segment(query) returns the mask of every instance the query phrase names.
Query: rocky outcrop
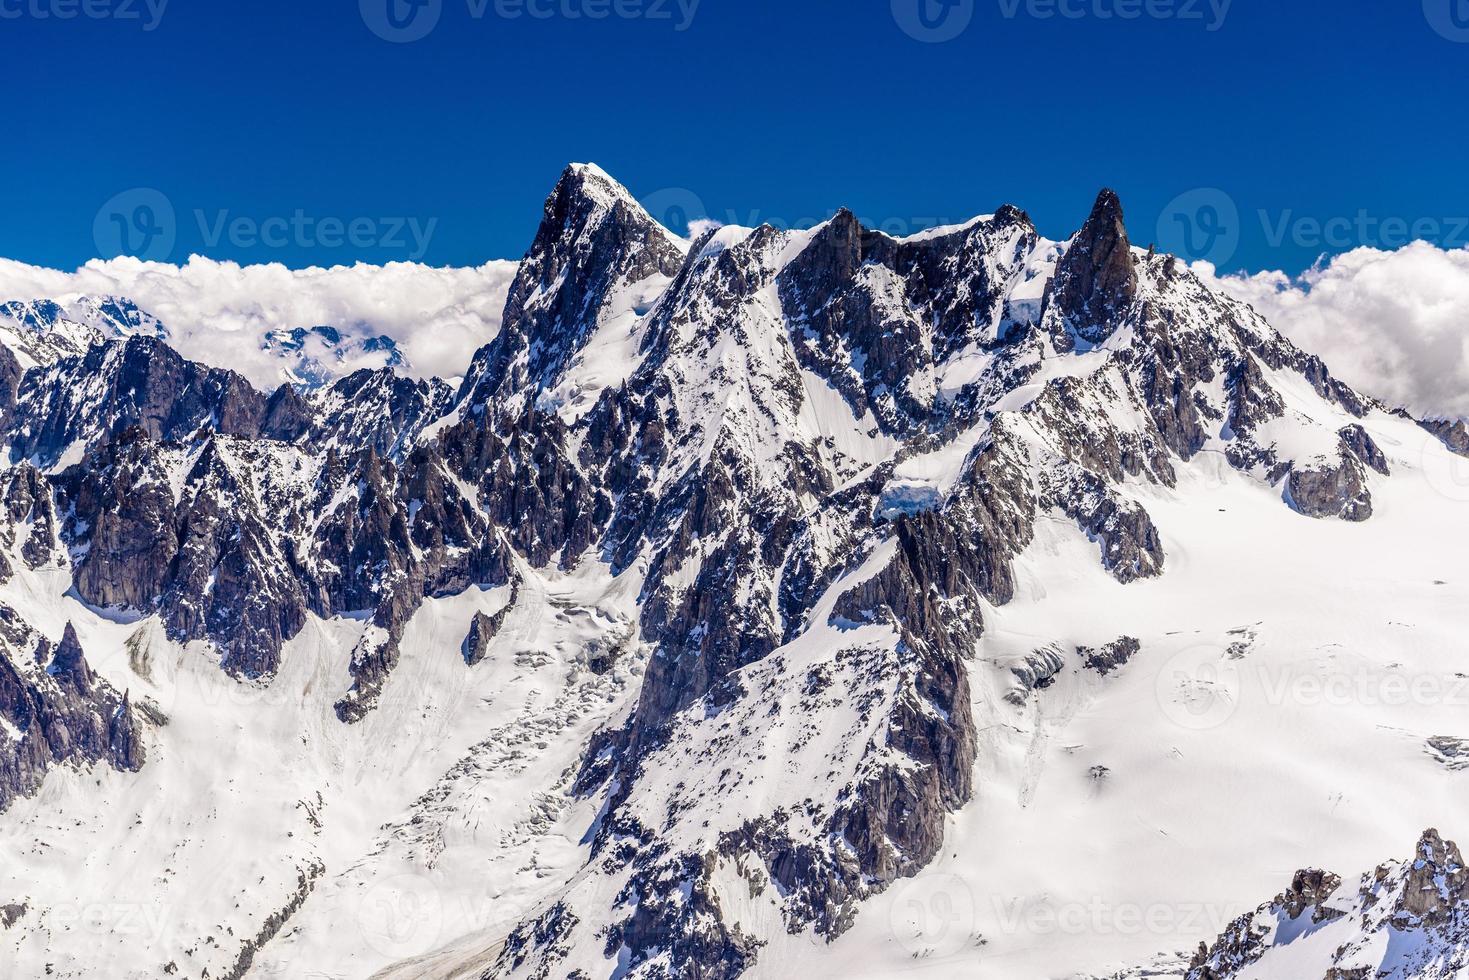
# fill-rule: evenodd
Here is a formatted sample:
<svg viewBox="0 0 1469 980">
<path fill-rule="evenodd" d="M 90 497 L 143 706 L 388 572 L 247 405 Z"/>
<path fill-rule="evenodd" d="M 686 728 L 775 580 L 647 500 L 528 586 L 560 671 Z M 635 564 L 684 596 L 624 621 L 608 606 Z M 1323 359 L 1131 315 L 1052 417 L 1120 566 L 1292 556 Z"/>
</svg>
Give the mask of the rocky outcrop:
<svg viewBox="0 0 1469 980">
<path fill-rule="evenodd" d="M 1437 437 L 1448 449 L 1459 455 L 1469 457 L 1469 424 L 1460 419 L 1440 419 L 1424 419 L 1418 424 Z"/>
<path fill-rule="evenodd" d="M 518 599 L 519 583 L 516 582 L 508 603 L 496 613 L 488 615 L 482 612 L 476 612 L 469 631 L 462 645 L 462 651 L 466 664 L 473 668 L 485 660 L 490 642 L 499 634 L 506 618 Z"/>
<path fill-rule="evenodd" d="M 1339 434 L 1343 449 L 1352 455 L 1359 461 L 1382 476 L 1390 476 L 1391 472 L 1385 455 L 1370 435 L 1361 425 L 1353 424 L 1342 429 Z"/>
<path fill-rule="evenodd" d="M 622 187 L 593 165 L 572 165 L 564 172 L 546 203 L 536 238 L 521 263 L 509 293 L 501 330 L 493 342 L 476 354 L 456 400 L 484 411 L 512 401 L 514 411 L 523 410 L 541 391 L 554 386 L 597 329 L 607 308 L 627 289 L 657 276 L 673 276 L 685 260 L 677 238 L 658 225 Z"/>
<path fill-rule="evenodd" d="M 139 428 L 153 439 L 180 440 L 207 426 L 223 434 L 251 438 L 260 437 L 268 400 L 238 374 L 189 362 L 158 339 L 140 336 L 91 348 L 83 357 L 63 360 L 26 378 L 14 415 L 11 454 L 13 460 L 33 459 L 45 466 L 53 465 L 74 445 L 84 449 L 131 428 Z"/>
<path fill-rule="evenodd" d="M 1451 980 L 1469 967 L 1469 873 L 1456 846 L 1431 829 L 1424 834 L 1409 861 L 1387 863 L 1349 883 L 1337 875 L 1315 869 L 1298 871 L 1287 890 L 1254 912 L 1238 919 L 1211 945 L 1202 945 L 1191 964 L 1186 980 L 1229 980 L 1244 975 L 1273 975 L 1285 968 L 1294 976 L 1320 976 L 1342 980 L 1373 977 L 1377 980 Z"/>
<path fill-rule="evenodd" d="M 1082 660 L 1082 665 L 1086 669 L 1095 671 L 1104 677 L 1122 668 L 1141 650 L 1141 644 L 1136 638 L 1124 636 L 1098 649 L 1086 647 L 1077 647 L 1077 654 Z"/>
<path fill-rule="evenodd" d="M 1086 222 L 1067 248 L 1057 267 L 1046 296 L 1046 321 L 1059 349 L 1072 350 L 1078 342 L 1094 345 L 1106 340 L 1121 323 L 1138 290 L 1138 276 L 1124 222 L 1121 203 L 1115 192 L 1107 188 L 1100 193 Z"/>
<path fill-rule="evenodd" d="M 120 771 L 137 772 L 147 759 L 141 728 L 126 695 L 120 696 L 91 670 L 74 628 L 68 624 L 59 643 L 54 645 L 25 623 L 13 609 L 0 606 L 0 813 L 17 799 L 35 792 L 50 767 L 64 764 L 87 765 L 102 762 Z"/>
<path fill-rule="evenodd" d="M 1354 454 L 1342 454 L 1333 459 L 1318 460 L 1306 467 L 1291 468 L 1287 482 L 1286 497 L 1291 506 L 1306 516 L 1321 519 L 1338 519 L 1351 522 L 1363 522 L 1369 520 L 1374 510 L 1363 467 Z"/>
<path fill-rule="evenodd" d="M 425 427 L 442 416 L 452 404 L 454 389 L 438 379 L 419 381 L 403 377 L 388 367 L 376 370 L 360 370 L 312 393 L 309 401 L 311 424 L 290 440 L 320 452 L 333 448 L 349 453 L 369 449 L 386 458 L 400 459 L 413 448 Z"/>
</svg>

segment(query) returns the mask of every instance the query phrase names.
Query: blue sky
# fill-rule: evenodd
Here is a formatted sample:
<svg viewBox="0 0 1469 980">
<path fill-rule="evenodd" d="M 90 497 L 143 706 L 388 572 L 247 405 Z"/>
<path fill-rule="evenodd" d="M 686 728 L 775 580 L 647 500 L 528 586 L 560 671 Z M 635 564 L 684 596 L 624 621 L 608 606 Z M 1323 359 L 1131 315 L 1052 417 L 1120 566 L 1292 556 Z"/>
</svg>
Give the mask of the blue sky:
<svg viewBox="0 0 1469 980">
<path fill-rule="evenodd" d="M 751 0 L 412 0 L 193 0 L 0 0 L 0 47 L 9 81 L 0 154 L 0 255 L 63 269 L 123 249 L 180 262 L 189 255 L 300 266 L 416 258 L 441 266 L 520 256 L 533 235 L 542 201 L 565 162 L 595 160 L 673 221 L 693 209 L 735 223 L 803 224 L 847 205 L 870 223 L 901 232 L 1018 204 L 1053 238 L 1073 232 L 1103 184 L 1120 190 L 1134 238 L 1233 268 L 1303 270 L 1321 254 L 1421 237 L 1460 247 L 1469 241 L 1469 199 L 1463 174 L 1469 141 L 1462 100 L 1469 74 L 1469 0 L 879 0 L 818 3 Z"/>
</svg>

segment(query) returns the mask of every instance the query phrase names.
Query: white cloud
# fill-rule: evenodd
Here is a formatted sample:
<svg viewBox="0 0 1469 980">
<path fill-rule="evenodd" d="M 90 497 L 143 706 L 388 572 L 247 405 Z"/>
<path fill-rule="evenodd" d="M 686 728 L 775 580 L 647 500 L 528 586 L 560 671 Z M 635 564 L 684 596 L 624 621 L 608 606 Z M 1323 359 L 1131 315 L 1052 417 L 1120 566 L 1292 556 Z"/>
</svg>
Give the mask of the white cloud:
<svg viewBox="0 0 1469 980">
<path fill-rule="evenodd" d="M 696 241 L 704 235 L 723 227 L 722 223 L 716 220 L 707 218 L 697 218 L 688 222 L 688 236 L 690 240 Z"/>
<path fill-rule="evenodd" d="M 1217 276 L 1213 266 L 1201 262 L 1192 267 L 1201 277 L 1246 301 L 1299 346 L 1322 357 L 1337 376 L 1362 391 L 1423 416 L 1469 416 L 1469 249 L 1447 250 L 1421 242 L 1391 252 L 1361 247 L 1293 279 L 1281 271 Z"/>
<path fill-rule="evenodd" d="M 260 349 L 260 336 L 268 330 L 330 325 L 350 336 L 387 336 L 399 343 L 414 376 L 461 376 L 474 352 L 498 333 L 505 300 L 517 264 L 505 260 L 474 268 L 436 268 L 410 263 L 292 270 L 278 264 L 244 266 L 194 256 L 183 266 L 144 262 L 128 257 L 93 261 L 74 272 L 61 272 L 0 258 L 0 300 L 65 299 L 78 295 L 115 295 L 128 298 L 163 321 L 173 335 L 171 344 L 188 358 L 238 371 L 267 391 L 280 383 L 280 362 Z"/>
</svg>

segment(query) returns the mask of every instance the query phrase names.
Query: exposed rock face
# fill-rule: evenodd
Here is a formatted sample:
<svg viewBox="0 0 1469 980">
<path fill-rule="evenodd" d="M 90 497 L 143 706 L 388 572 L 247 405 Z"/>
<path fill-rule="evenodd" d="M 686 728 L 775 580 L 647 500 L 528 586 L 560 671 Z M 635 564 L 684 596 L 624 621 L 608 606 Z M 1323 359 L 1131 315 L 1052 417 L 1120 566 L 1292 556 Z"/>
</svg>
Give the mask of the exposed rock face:
<svg viewBox="0 0 1469 980">
<path fill-rule="evenodd" d="M 1390 476 L 1391 472 L 1385 455 L 1367 431 L 1360 425 L 1355 424 L 1344 428 L 1339 433 L 1344 449 L 1353 455 L 1362 463 L 1381 475 Z"/>
<path fill-rule="evenodd" d="M 518 597 L 518 581 L 508 604 L 491 616 L 480 612 L 476 613 L 462 647 L 463 657 L 470 667 L 476 666 L 485 659 L 490 642 L 497 636 Z"/>
<path fill-rule="evenodd" d="M 1070 244 L 1057 267 L 1046 300 L 1048 319 L 1059 348 L 1071 349 L 1077 339 L 1088 344 L 1097 344 L 1111 336 L 1138 292 L 1138 275 L 1124 223 L 1121 203 L 1116 193 L 1108 189 L 1101 192 L 1086 223 Z"/>
<path fill-rule="evenodd" d="M 1469 425 L 1464 420 L 1444 419 L 1421 420 L 1420 424 L 1423 428 L 1437 436 L 1450 450 L 1461 456 L 1469 456 Z"/>
<path fill-rule="evenodd" d="M 1355 456 L 1343 454 L 1332 460 L 1322 460 L 1310 468 L 1292 469 L 1289 476 L 1287 490 L 1289 502 L 1303 514 L 1316 518 L 1334 518 L 1354 522 L 1364 522 L 1372 516 L 1372 499 L 1366 483 L 1365 471 Z"/>
<path fill-rule="evenodd" d="M 745 934 L 718 898 L 733 876 L 768 897 L 785 928 L 834 938 L 850 927 L 860 903 L 936 857 L 948 815 L 972 797 L 977 736 L 968 668 L 986 627 L 985 610 L 1015 597 L 1018 561 L 1038 530 L 1089 540 L 1101 568 L 1123 585 L 1165 573 L 1163 536 L 1144 504 L 1205 448 L 1312 514 L 1358 520 L 1371 514 L 1366 472 L 1389 469 L 1373 435 L 1378 411 L 1239 303 L 1215 293 L 1167 257 L 1133 255 L 1116 196 L 1106 191 L 1071 244 L 1045 243 L 1019 209 L 901 240 L 867 230 L 847 211 L 812 231 L 720 228 L 689 244 L 659 228 L 625 191 L 593 167 L 571 167 L 558 184 L 511 293 L 501 336 L 477 354 L 459 391 L 367 370 L 315 391 L 256 392 L 235 375 L 187 363 L 155 339 L 113 341 L 20 374 L 10 401 L 13 467 L 0 477 L 0 555 L 12 575 L 68 567 L 82 601 L 156 617 L 174 642 L 207 641 L 237 678 L 269 679 L 311 616 L 366 618 L 336 712 L 350 724 L 378 706 L 410 620 L 426 599 L 508 584 L 527 566 L 556 576 L 601 561 L 639 587 L 636 640 L 651 650 L 631 714 L 593 740 L 576 788 L 601 803 L 584 892 L 568 886 L 513 930 L 490 975 L 579 976 L 587 950 L 623 957 L 627 977 L 738 976 L 761 956 L 762 938 Z M 0 701 L 37 736 L 0 742 L 10 794 L 30 792 L 48 764 L 82 758 L 129 770 L 143 764 L 142 710 L 97 682 L 75 642 L 52 651 L 23 623 L 0 621 L 13 655 L 0 659 Z M 1016 672 L 1021 701 L 1066 667 L 1060 651 L 1040 651 Z M 504 623 L 505 613 L 475 617 L 461 653 L 474 666 Z M 1109 674 L 1138 652 L 1126 638 L 1081 654 L 1085 667 Z M 1312 399 L 1361 422 L 1330 433 L 1293 405 Z M 1338 459 L 1295 459 L 1298 444 L 1339 446 Z M 1303 881 L 1296 904 L 1316 901 L 1325 884 Z M 586 652 L 592 670 L 609 666 L 601 647 Z M 808 800 L 779 796 L 789 784 L 810 788 Z M 65 738 L 38 719 L 64 717 Z"/>
<path fill-rule="evenodd" d="M 1082 659 L 1084 668 L 1095 671 L 1103 676 L 1119 670 L 1138 654 L 1142 646 L 1136 638 L 1124 636 L 1098 649 L 1083 647 L 1077 648 L 1077 653 Z"/>
<path fill-rule="evenodd" d="M 481 409 L 492 400 L 516 401 L 515 409 L 523 408 L 523 400 L 555 385 L 607 315 L 610 305 L 635 285 L 658 276 L 673 276 L 684 261 L 677 239 L 654 222 L 628 192 L 593 165 L 573 165 L 566 170 L 545 205 L 543 221 L 510 289 L 500 335 L 476 355 L 458 399 Z"/>
<path fill-rule="evenodd" d="M 112 688 L 93 674 L 74 629 L 69 623 L 59 644 L 54 646 L 24 622 L 12 608 L 0 606 L 0 722 L 0 812 L 7 808 L 15 798 L 33 793 L 50 766 L 69 763 L 81 765 L 103 762 L 120 771 L 139 771 L 146 755 L 138 723 L 126 696 L 120 698 Z"/>
<path fill-rule="evenodd" d="M 1277 962 L 1288 958 L 1292 975 L 1389 980 L 1450 980 L 1469 968 L 1469 942 L 1464 927 L 1469 920 L 1469 873 L 1456 846 L 1431 829 L 1423 835 L 1411 860 L 1387 863 L 1347 885 L 1340 876 L 1313 869 L 1298 872 L 1287 890 L 1255 912 L 1236 920 L 1212 946 L 1202 946 L 1194 959 L 1186 980 L 1231 980 L 1253 967 L 1271 975 L 1282 968 Z"/>
<path fill-rule="evenodd" d="M 259 436 L 267 400 L 240 375 L 191 363 L 157 340 L 140 336 L 90 349 L 82 358 L 64 360 L 28 379 L 15 410 L 12 460 L 35 459 L 52 466 L 74 443 L 84 447 L 135 426 L 155 439 L 181 440 L 206 425 L 223 434 L 252 438 Z"/>
<path fill-rule="evenodd" d="M 451 405 L 454 390 L 440 380 L 418 381 L 402 377 L 389 368 L 376 370 L 361 370 L 313 392 L 309 401 L 314 423 L 287 440 L 309 446 L 315 451 L 332 448 L 348 451 L 370 448 L 381 456 L 396 459 L 406 454 L 414 445 L 424 427 L 441 417 Z"/>
</svg>

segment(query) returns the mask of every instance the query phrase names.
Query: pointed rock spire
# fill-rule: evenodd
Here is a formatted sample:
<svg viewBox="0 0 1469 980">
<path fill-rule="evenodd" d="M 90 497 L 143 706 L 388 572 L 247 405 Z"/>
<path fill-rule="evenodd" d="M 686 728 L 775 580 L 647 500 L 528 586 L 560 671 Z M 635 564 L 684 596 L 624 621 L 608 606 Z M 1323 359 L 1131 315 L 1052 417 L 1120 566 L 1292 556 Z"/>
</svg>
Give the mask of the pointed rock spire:
<svg viewBox="0 0 1469 980">
<path fill-rule="evenodd" d="M 1048 294 L 1047 310 L 1058 314 L 1068 334 L 1074 334 L 1089 343 L 1100 343 L 1115 331 L 1120 316 L 1136 297 L 1138 286 L 1137 272 L 1124 222 L 1122 206 L 1117 194 L 1110 189 L 1104 189 L 1097 198 L 1091 214 L 1060 260 Z M 1065 343 L 1067 349 L 1074 345 Z"/>
<path fill-rule="evenodd" d="M 683 264 L 686 245 L 656 222 L 624 187 L 593 164 L 573 164 L 565 170 L 545 204 L 543 218 L 533 245 L 523 259 L 508 296 L 500 334 L 476 355 L 457 399 L 477 406 L 493 401 L 501 404 L 530 388 L 543 389 L 554 386 L 600 324 L 607 301 L 628 287 L 660 274 L 672 278 Z"/>
<path fill-rule="evenodd" d="M 46 672 L 78 693 L 87 694 L 91 692 L 94 680 L 92 672 L 86 661 L 84 652 L 72 623 L 68 622 L 65 628 L 63 637 L 54 654 Z"/>
</svg>

